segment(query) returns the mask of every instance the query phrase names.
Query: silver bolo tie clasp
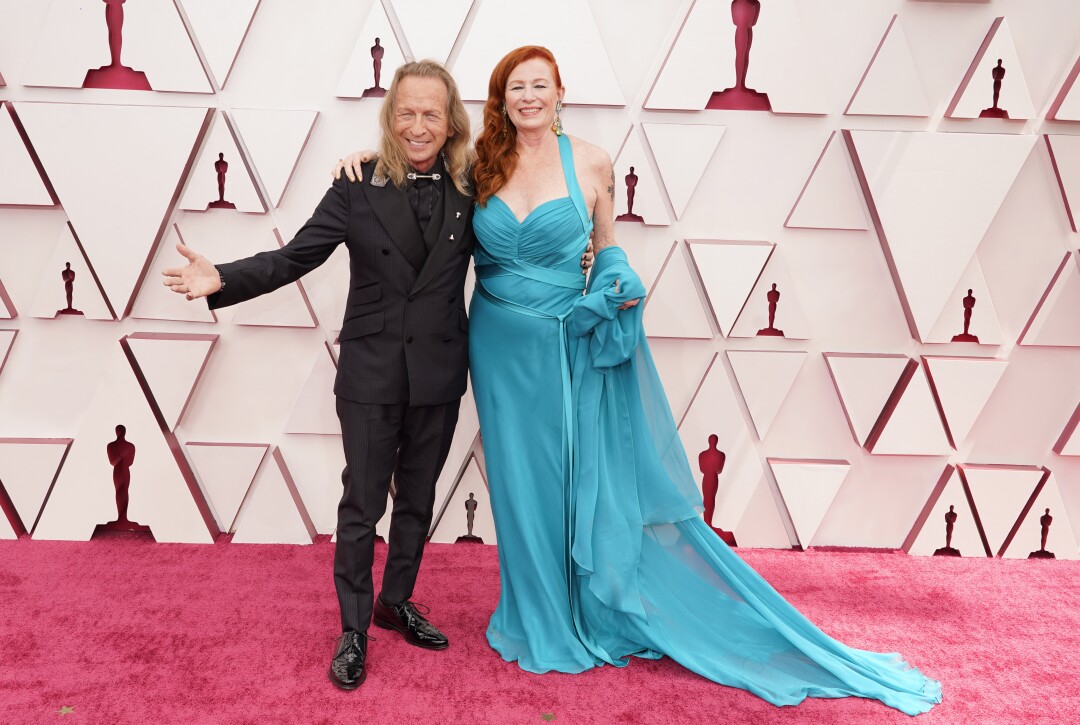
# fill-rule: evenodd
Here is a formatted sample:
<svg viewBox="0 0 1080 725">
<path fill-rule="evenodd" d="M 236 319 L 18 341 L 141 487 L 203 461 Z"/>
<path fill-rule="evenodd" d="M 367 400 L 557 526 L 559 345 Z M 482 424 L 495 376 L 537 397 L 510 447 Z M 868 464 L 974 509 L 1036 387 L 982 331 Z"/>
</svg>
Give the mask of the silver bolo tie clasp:
<svg viewBox="0 0 1080 725">
<path fill-rule="evenodd" d="M 407 175 L 407 180 L 414 181 L 418 179 L 429 179 L 435 181 L 441 180 L 441 174 L 437 173 L 429 174 L 418 174 L 414 172 L 408 172 Z"/>
</svg>

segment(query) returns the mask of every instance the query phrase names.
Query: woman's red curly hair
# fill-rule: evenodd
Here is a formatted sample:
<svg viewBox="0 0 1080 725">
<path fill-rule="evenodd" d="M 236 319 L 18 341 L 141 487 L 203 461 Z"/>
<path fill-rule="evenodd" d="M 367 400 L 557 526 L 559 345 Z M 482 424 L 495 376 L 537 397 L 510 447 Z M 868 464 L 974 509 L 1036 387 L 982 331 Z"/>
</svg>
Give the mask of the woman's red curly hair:
<svg viewBox="0 0 1080 725">
<path fill-rule="evenodd" d="M 506 88 L 510 74 L 520 63 L 537 58 L 545 61 L 551 66 L 556 87 L 563 88 L 557 63 L 551 51 L 541 46 L 523 46 L 512 51 L 502 58 L 492 72 L 489 82 L 489 91 L 484 110 L 482 128 L 475 145 L 477 159 L 473 170 L 476 202 L 482 206 L 504 186 L 516 167 L 517 160 L 516 143 L 517 132 L 515 126 L 504 118 L 503 111 Z"/>
</svg>

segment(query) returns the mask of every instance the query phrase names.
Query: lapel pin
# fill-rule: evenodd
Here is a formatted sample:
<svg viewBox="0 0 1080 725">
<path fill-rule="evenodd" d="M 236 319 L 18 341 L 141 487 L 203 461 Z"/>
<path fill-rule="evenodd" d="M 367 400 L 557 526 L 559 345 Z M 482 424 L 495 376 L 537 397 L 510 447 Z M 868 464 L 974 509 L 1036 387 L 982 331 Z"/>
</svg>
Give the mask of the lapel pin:
<svg viewBox="0 0 1080 725">
<path fill-rule="evenodd" d="M 453 234 L 451 234 L 449 238 L 450 241 L 454 241 L 455 238 Z"/>
<path fill-rule="evenodd" d="M 461 217 L 461 212 L 456 212 L 456 214 L 455 218 L 458 219 Z"/>
</svg>

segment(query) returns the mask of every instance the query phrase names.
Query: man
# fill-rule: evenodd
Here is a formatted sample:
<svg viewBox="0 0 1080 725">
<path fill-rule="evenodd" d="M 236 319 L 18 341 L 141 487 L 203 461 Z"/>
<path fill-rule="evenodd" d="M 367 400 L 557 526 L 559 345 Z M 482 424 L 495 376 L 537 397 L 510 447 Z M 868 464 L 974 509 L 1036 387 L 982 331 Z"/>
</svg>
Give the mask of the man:
<svg viewBox="0 0 1080 725">
<path fill-rule="evenodd" d="M 364 167 L 365 184 L 334 183 L 308 222 L 284 248 L 218 266 L 181 244 L 176 249 L 190 261 L 186 267 L 164 270 L 165 285 L 191 299 L 206 296 L 211 309 L 239 303 L 293 282 L 325 261 L 341 242 L 350 252 L 351 285 L 340 338 L 341 350 L 335 390 L 346 461 L 338 518 L 334 573 L 343 629 L 328 674 L 335 686 L 353 690 L 365 680 L 368 622 L 400 632 L 410 644 L 429 649 L 446 649 L 449 640 L 425 619 L 410 600 L 433 512 L 435 484 L 448 453 L 466 383 L 468 362 L 467 321 L 463 288 L 474 240 L 471 224 L 472 205 L 467 186 L 471 156 L 469 120 L 453 79 L 440 64 L 425 60 L 399 67 L 388 90 L 380 118 L 382 136 L 380 160 Z M 384 513 L 391 476 L 397 481 L 381 594 L 375 599 L 371 573 L 376 524 Z"/>
</svg>

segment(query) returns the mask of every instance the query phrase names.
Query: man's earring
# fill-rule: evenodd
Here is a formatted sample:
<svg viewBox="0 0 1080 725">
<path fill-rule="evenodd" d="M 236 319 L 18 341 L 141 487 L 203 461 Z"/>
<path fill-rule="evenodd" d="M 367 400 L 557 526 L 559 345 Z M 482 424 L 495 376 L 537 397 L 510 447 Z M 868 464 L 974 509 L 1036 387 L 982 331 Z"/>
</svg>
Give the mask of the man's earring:
<svg viewBox="0 0 1080 725">
<path fill-rule="evenodd" d="M 561 99 L 556 102 L 556 112 L 555 119 L 552 125 L 552 129 L 558 137 L 559 136 L 563 135 L 563 127 L 561 119 L 562 104 Z"/>
</svg>

